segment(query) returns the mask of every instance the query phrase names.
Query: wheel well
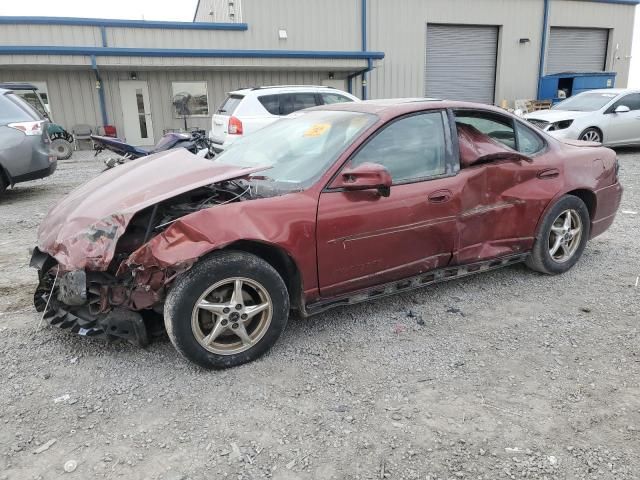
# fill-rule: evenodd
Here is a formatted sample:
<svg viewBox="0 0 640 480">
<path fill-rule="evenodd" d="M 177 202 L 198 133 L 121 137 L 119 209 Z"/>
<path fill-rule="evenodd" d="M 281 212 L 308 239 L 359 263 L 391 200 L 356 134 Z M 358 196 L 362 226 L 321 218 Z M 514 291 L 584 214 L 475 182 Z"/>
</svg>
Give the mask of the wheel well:
<svg viewBox="0 0 640 480">
<path fill-rule="evenodd" d="M 8 174 L 5 169 L 1 164 L 0 166 L 0 181 L 4 181 L 5 186 L 7 187 L 12 185 L 12 182 Z"/>
<path fill-rule="evenodd" d="M 604 141 L 604 137 L 603 132 L 599 127 L 593 126 L 591 126 L 586 128 L 581 132 L 580 136 L 582 136 L 582 134 L 588 130 L 593 129 L 598 131 L 602 140 L 603 141 Z"/>
<path fill-rule="evenodd" d="M 595 215 L 597 204 L 597 199 L 595 193 L 587 189 L 578 189 L 566 193 L 580 198 L 584 202 L 587 207 L 591 219 L 593 219 Z"/>
<path fill-rule="evenodd" d="M 229 244 L 224 250 L 231 250 L 242 251 L 253 254 L 261 258 L 270 264 L 278 273 L 283 279 L 287 287 L 289 294 L 291 306 L 296 309 L 302 308 L 302 278 L 299 270 L 294 260 L 282 249 L 276 246 L 260 242 L 244 240 Z"/>
</svg>

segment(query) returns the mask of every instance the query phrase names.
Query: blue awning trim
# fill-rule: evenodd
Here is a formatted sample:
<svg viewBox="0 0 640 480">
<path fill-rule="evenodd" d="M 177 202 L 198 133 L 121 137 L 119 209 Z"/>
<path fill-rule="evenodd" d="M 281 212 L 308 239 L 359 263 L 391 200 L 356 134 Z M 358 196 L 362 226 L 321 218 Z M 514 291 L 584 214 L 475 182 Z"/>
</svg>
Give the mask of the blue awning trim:
<svg viewBox="0 0 640 480">
<path fill-rule="evenodd" d="M 242 58 L 291 58 L 302 59 L 306 58 L 313 59 L 359 59 L 372 60 L 384 58 L 384 52 L 368 51 L 332 51 L 286 50 L 227 50 L 205 49 L 167 49 L 145 48 L 87 47 L 65 46 L 27 46 L 13 45 L 11 46 L 0 46 L 0 55 L 53 55 L 94 56 L 161 57 Z"/>
<path fill-rule="evenodd" d="M 231 23 L 187 22 L 165 21 L 128 20 L 114 19 L 85 18 L 75 17 L 49 17 L 27 16 L 0 16 L 0 24 L 43 25 L 93 26 L 104 27 L 137 28 L 168 29 L 201 30 L 227 30 L 244 31 L 248 30 L 248 24 L 244 23 Z"/>
</svg>

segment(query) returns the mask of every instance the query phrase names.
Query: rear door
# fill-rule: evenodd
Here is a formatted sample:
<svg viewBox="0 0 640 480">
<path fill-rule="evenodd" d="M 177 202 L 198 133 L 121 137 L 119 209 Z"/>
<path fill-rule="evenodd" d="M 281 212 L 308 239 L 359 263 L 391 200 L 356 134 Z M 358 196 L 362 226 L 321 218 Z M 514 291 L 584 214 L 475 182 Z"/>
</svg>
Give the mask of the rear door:
<svg viewBox="0 0 640 480">
<path fill-rule="evenodd" d="M 329 297 L 415 275 L 447 265 L 451 259 L 456 231 L 456 217 L 459 207 L 459 200 L 456 195 L 457 180 L 450 145 L 450 134 L 446 114 L 440 111 L 428 111 L 399 118 L 384 126 L 357 151 L 344 166 L 353 167 L 366 162 L 383 165 L 391 174 L 393 183 L 388 197 L 380 196 L 377 191 L 344 191 L 327 189 L 321 193 L 318 207 L 317 236 L 319 281 L 321 297 Z"/>
<path fill-rule="evenodd" d="M 505 145 L 506 156 L 490 161 L 482 161 L 469 164 L 463 160 L 459 175 L 462 188 L 460 195 L 461 206 L 457 252 L 453 260 L 457 264 L 471 263 L 492 258 L 526 252 L 532 247 L 536 225 L 545 207 L 559 189 L 562 176 L 556 161 L 546 153 L 546 143 L 538 134 L 522 123 L 497 113 L 481 110 L 461 110 L 456 112 L 456 124 L 462 132 L 465 124 L 480 132 L 481 137 L 491 144 Z M 525 160 L 518 156 L 518 152 L 531 157 L 532 161 Z M 464 152 L 465 148 L 461 143 L 459 151 Z M 514 152 L 513 156 L 509 158 L 509 152 Z"/>
<path fill-rule="evenodd" d="M 218 144 L 222 144 L 225 142 L 228 132 L 228 127 L 229 119 L 233 114 L 241 102 L 244 98 L 244 95 L 234 94 L 229 94 L 212 118 L 212 127 L 210 137 L 212 141 Z"/>
</svg>

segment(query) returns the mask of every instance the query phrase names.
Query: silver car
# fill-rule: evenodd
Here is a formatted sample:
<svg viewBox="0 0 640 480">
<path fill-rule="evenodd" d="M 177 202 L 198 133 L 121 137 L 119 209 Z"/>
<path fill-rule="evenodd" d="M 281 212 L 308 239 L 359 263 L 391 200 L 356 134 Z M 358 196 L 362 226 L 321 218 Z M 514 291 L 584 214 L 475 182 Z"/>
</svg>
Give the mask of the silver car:
<svg viewBox="0 0 640 480">
<path fill-rule="evenodd" d="M 50 143 L 47 131 L 47 121 L 25 101 L 10 91 L 0 88 L 0 194 L 8 187 L 18 183 L 45 177 L 51 175 L 56 169 L 56 158 L 50 151 Z"/>
<path fill-rule="evenodd" d="M 640 144 L 640 90 L 628 89 L 598 89 L 577 94 L 555 105 L 551 109 L 532 112 L 524 116 L 530 122 L 558 139 L 582 140 L 598 142 L 608 146 L 617 146 L 636 145 Z"/>
</svg>

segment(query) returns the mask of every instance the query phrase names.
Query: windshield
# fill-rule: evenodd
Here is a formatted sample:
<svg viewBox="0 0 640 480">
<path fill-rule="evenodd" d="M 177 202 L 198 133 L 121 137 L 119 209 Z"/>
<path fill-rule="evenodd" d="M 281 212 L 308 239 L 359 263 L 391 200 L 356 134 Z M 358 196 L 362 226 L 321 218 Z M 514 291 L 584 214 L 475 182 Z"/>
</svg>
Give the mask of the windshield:
<svg viewBox="0 0 640 480">
<path fill-rule="evenodd" d="M 559 110 L 589 112 L 599 110 L 612 100 L 618 96 L 614 93 L 596 92 L 586 92 L 571 97 L 563 101 L 552 107 L 552 109 Z"/>
<path fill-rule="evenodd" d="M 355 140 L 357 136 L 378 119 L 376 115 L 343 111 L 311 111 L 295 113 L 235 142 L 216 159 L 216 163 L 245 167 L 266 166 L 270 168 L 255 175 L 259 179 L 280 183 L 279 187 L 289 191 L 306 188 L 319 178 L 336 159 L 341 152 Z"/>
</svg>

